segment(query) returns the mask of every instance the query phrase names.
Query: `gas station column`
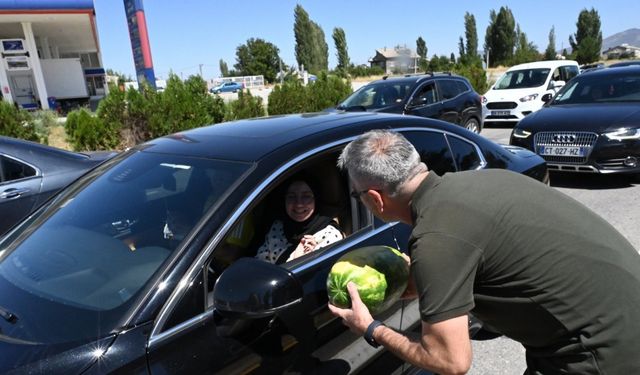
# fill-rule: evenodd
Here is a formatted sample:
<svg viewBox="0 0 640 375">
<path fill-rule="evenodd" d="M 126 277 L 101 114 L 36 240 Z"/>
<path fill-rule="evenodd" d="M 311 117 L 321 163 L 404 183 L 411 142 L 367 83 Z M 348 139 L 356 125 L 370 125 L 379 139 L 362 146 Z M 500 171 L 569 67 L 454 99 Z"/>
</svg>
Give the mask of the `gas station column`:
<svg viewBox="0 0 640 375">
<path fill-rule="evenodd" d="M 2 99 L 10 104 L 14 103 L 12 94 L 5 68 L 4 59 L 0 59 L 0 87 Z"/>
<path fill-rule="evenodd" d="M 21 22 L 25 40 L 26 48 L 29 54 L 32 70 L 40 103 L 42 109 L 49 109 L 48 97 L 43 74 L 32 28 L 31 22 Z"/>
</svg>

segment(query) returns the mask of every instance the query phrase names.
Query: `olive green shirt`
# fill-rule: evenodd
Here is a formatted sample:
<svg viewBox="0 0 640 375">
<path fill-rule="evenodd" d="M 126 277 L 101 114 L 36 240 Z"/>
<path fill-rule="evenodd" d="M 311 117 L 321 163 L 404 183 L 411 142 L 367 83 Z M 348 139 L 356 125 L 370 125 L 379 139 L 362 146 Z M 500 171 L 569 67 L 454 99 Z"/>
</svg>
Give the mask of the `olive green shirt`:
<svg viewBox="0 0 640 375">
<path fill-rule="evenodd" d="M 431 324 L 471 312 L 490 328 L 523 344 L 527 350 L 527 362 L 530 373 L 555 373 L 561 369 L 570 373 L 597 374 L 623 374 L 640 373 L 640 255 L 624 237 L 607 222 L 584 206 L 560 192 L 526 176 L 503 170 L 485 170 L 445 174 L 442 178 L 430 172 L 414 194 L 412 202 L 413 229 L 409 244 L 411 255 L 411 270 L 416 283 L 422 320 Z"/>
</svg>

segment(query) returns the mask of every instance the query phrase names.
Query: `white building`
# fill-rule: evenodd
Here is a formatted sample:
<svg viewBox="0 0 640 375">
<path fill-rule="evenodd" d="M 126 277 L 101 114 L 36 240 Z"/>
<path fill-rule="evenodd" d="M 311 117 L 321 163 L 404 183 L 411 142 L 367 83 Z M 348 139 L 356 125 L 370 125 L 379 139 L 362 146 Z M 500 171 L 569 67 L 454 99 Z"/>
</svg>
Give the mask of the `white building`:
<svg viewBox="0 0 640 375">
<path fill-rule="evenodd" d="M 96 100 L 106 95 L 105 75 L 100 50 L 93 0 L 0 0 L 0 91 L 2 99 L 27 109 L 41 108 L 47 109 L 54 104 L 87 104 L 92 100 Z"/>
</svg>

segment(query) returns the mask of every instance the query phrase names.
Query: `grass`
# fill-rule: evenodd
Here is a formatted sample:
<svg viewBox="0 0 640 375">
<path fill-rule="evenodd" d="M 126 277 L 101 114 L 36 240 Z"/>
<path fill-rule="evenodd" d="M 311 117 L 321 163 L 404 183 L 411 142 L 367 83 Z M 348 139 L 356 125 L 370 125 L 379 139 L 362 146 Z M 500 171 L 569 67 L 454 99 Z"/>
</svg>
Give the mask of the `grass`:
<svg viewBox="0 0 640 375">
<path fill-rule="evenodd" d="M 50 146 L 56 147 L 68 150 L 72 150 L 71 146 L 66 140 L 66 135 L 63 124 L 59 124 L 50 128 L 50 134 L 49 132 L 48 142 Z"/>
</svg>

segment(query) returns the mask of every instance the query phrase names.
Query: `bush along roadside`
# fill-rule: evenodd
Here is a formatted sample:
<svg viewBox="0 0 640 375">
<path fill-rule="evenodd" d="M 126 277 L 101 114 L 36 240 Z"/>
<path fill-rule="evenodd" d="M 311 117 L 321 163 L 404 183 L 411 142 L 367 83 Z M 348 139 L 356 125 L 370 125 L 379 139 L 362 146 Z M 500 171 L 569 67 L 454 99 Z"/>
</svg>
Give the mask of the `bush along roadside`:
<svg viewBox="0 0 640 375">
<path fill-rule="evenodd" d="M 346 80 L 334 75 L 329 75 L 323 71 L 316 81 L 304 86 L 298 81 L 294 81 L 286 82 L 282 85 L 276 85 L 268 98 L 268 109 L 269 115 L 275 115 L 295 113 L 314 112 L 320 111 L 335 106 L 352 92 L 350 81 Z"/>
<path fill-rule="evenodd" d="M 16 108 L 13 104 L 0 100 L 0 135 L 34 141 L 47 144 L 48 140 L 48 130 L 40 126 L 36 126 L 44 123 L 46 121 L 39 121 L 37 122 L 33 115 L 27 111 Z"/>
</svg>

